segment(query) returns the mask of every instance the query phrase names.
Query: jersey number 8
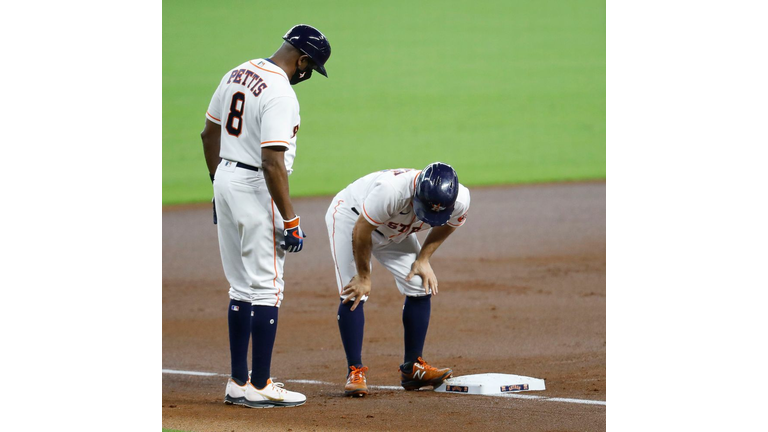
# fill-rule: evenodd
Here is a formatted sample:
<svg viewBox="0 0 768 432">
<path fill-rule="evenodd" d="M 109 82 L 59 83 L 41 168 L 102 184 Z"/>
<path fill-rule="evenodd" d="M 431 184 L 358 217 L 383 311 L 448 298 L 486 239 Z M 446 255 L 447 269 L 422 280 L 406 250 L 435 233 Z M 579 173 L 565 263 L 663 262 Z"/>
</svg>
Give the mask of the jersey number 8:
<svg viewBox="0 0 768 432">
<path fill-rule="evenodd" d="M 227 132 L 231 135 L 237 137 L 242 133 L 242 120 L 244 109 L 245 95 L 241 92 L 237 92 L 233 94 L 230 106 L 226 127 Z"/>
</svg>

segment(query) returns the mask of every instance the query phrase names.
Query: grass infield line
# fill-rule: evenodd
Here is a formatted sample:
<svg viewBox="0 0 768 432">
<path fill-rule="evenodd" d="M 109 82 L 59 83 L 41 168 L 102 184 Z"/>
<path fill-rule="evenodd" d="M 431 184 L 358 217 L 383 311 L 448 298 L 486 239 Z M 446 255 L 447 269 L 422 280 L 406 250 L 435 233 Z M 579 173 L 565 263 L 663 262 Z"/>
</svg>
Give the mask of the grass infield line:
<svg viewBox="0 0 768 432">
<path fill-rule="evenodd" d="M 599 405 L 606 406 L 606 401 L 590 400 L 566 398 L 552 398 L 543 396 L 519 394 L 509 394 L 484 395 L 486 396 L 500 397 L 557 402 L 592 405 Z M 170 374 L 194 376 L 213 376 L 228 377 L 231 375 L 210 372 L 188 371 L 168 369 L 162 369 L 163 374 Z M 322 385 L 333 386 L 338 385 L 335 383 L 313 380 L 306 380 L 298 379 L 296 380 L 288 379 L 283 381 L 291 383 Z M 373 385 L 369 388 L 384 390 L 404 390 L 399 386 L 377 386 Z"/>
</svg>

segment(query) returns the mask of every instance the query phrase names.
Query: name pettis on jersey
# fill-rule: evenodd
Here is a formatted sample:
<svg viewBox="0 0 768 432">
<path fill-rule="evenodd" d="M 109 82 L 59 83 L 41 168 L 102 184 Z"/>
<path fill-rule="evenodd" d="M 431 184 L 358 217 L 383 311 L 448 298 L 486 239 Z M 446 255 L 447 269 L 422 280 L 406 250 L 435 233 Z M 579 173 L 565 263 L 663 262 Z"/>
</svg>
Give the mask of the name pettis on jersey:
<svg viewBox="0 0 768 432">
<path fill-rule="evenodd" d="M 258 97 L 264 89 L 268 87 L 267 85 L 261 77 L 253 71 L 245 69 L 237 69 L 233 70 L 226 84 L 234 83 L 243 85 L 250 90 L 255 97 Z M 251 82 L 248 82 L 249 78 Z"/>
</svg>

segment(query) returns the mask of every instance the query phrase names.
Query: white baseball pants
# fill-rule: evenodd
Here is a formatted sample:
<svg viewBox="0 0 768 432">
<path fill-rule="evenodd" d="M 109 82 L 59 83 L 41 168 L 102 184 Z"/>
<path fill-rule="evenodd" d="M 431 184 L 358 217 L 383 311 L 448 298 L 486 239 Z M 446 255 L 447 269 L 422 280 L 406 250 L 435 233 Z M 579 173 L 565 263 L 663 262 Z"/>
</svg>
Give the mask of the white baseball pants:
<svg viewBox="0 0 768 432">
<path fill-rule="evenodd" d="M 328 232 L 339 294 L 340 298 L 347 299 L 341 293 L 344 287 L 357 273 L 352 246 L 352 236 L 353 228 L 359 216 L 352 209 L 345 196 L 345 191 L 341 191 L 333 200 L 326 214 L 325 220 Z M 416 297 L 428 295 L 422 285 L 422 280 L 420 276 L 415 276 L 409 281 L 405 280 L 421 249 L 419 242 L 415 235 L 410 235 L 400 243 L 395 243 L 387 239 L 375 230 L 372 234 L 372 256 L 382 265 L 393 274 L 398 289 L 403 295 Z M 369 296 L 364 296 L 362 300 L 366 301 Z"/>
<path fill-rule="evenodd" d="M 278 246 L 283 237 L 283 219 L 273 202 L 268 190 L 262 171 L 254 171 L 237 167 L 235 162 L 222 160 L 216 171 L 214 185 L 214 193 L 218 222 L 218 233 L 220 250 L 224 272 L 230 285 L 229 295 L 231 299 L 259 305 L 280 307 L 282 301 L 284 287 L 283 274 L 285 251 Z"/>
</svg>

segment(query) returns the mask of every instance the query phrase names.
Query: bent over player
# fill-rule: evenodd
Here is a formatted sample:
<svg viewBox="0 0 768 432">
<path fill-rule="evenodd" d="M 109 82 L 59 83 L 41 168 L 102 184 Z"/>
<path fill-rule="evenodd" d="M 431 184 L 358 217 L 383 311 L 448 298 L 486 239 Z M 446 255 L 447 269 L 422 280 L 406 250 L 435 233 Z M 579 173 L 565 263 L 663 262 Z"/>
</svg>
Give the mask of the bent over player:
<svg viewBox="0 0 768 432">
<path fill-rule="evenodd" d="M 283 273 L 285 252 L 301 252 L 305 236 L 290 199 L 288 179 L 296 153 L 296 137 L 300 126 L 299 105 L 294 91 L 291 86 L 310 78 L 313 69 L 326 76 L 325 64 L 331 53 L 329 42 L 317 29 L 307 25 L 297 25 L 290 29 L 283 38 L 285 42 L 271 57 L 247 61 L 228 72 L 222 79 L 212 98 L 206 114 L 206 123 L 202 135 L 205 157 L 214 187 L 214 223 L 218 222 L 218 235 L 223 269 L 230 285 L 228 319 L 231 360 L 231 375 L 225 391 L 225 403 L 242 405 L 254 408 L 301 405 L 307 400 L 303 394 L 286 390 L 270 380 L 270 365 L 284 288 Z M 249 341 L 252 335 L 252 376 L 248 371 L 247 360 Z"/>
<path fill-rule="evenodd" d="M 371 291 L 371 254 L 393 274 L 399 291 L 405 296 L 402 319 L 404 330 L 404 363 L 400 366 L 401 384 L 406 390 L 415 390 L 425 386 L 437 387 L 452 374 L 452 370 L 432 367 L 423 360 L 422 353 L 430 318 L 432 294 L 438 295 L 438 282 L 429 262 L 430 257 L 454 230 L 465 223 L 470 201 L 469 190 L 459 183 L 455 170 L 447 164 L 437 162 L 429 165 L 423 170 L 397 169 L 372 173 L 354 182 L 337 194 L 327 212 L 326 221 L 341 301 L 337 316 L 341 337 L 348 363 L 348 371 L 345 395 L 362 396 L 368 394 L 365 372 L 369 369 L 362 364 L 362 348 L 364 329 L 364 305 Z M 422 247 L 413 233 L 430 230 Z"/>
</svg>

